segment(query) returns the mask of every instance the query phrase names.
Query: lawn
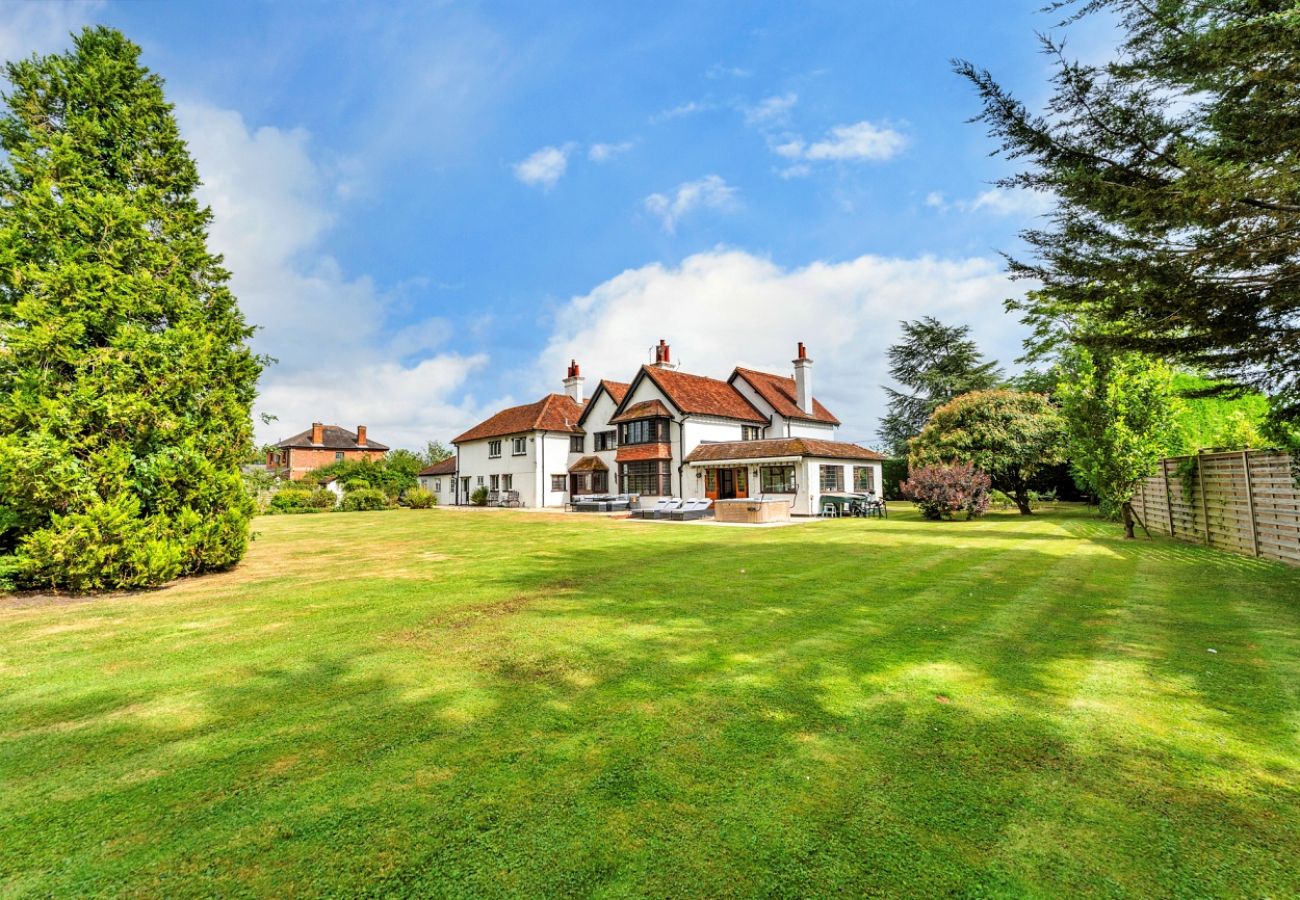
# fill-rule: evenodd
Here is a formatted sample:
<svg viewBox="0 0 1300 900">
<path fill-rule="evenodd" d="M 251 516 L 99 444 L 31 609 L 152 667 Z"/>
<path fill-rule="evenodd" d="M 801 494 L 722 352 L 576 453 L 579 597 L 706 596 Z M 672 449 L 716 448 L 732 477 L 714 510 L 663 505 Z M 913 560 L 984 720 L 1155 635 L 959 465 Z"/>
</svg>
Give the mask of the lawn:
<svg viewBox="0 0 1300 900">
<path fill-rule="evenodd" d="M 260 518 L 252 551 L 240 569 L 155 592 L 90 601 L 0 596 L 0 889 L 5 895 L 136 894 L 758 895 L 873 894 L 1300 895 L 1300 571 L 1164 540 L 1123 542 L 1115 526 L 1068 508 L 1029 518 L 997 513 L 979 522 L 929 523 L 910 515 L 752 531 L 508 512 L 413 511 Z"/>
</svg>

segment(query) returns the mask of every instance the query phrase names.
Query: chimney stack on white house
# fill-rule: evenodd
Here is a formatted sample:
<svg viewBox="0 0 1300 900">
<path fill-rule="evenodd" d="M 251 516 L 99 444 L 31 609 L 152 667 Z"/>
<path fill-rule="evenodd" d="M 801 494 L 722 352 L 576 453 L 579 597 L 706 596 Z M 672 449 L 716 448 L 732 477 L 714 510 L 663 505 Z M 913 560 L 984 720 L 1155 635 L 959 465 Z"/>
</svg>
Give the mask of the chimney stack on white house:
<svg viewBox="0 0 1300 900">
<path fill-rule="evenodd" d="M 572 359 L 567 369 L 567 375 L 563 381 L 566 395 L 579 405 L 583 405 L 584 399 L 583 384 L 584 380 L 580 373 L 580 366 Z"/>
<path fill-rule="evenodd" d="M 672 370 L 677 368 L 677 364 L 672 361 L 671 356 L 670 347 L 662 337 L 657 346 L 653 347 L 654 366 L 659 368 Z"/>
<path fill-rule="evenodd" d="M 793 360 L 796 394 L 795 398 L 797 406 L 806 413 L 812 414 L 812 382 L 811 369 L 813 360 L 808 358 L 804 342 L 798 342 L 797 358 Z"/>
<path fill-rule="evenodd" d="M 364 424 L 357 427 L 357 434 L 356 443 L 360 446 L 365 446 L 367 443 L 367 428 Z"/>
</svg>

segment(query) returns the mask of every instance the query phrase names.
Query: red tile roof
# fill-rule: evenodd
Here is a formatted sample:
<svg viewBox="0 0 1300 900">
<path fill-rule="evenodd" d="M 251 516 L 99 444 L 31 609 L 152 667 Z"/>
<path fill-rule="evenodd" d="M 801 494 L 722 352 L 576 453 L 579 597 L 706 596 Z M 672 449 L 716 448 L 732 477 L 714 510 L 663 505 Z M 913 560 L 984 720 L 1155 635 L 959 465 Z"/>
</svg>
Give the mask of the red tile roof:
<svg viewBox="0 0 1300 900">
<path fill-rule="evenodd" d="M 721 461 L 786 457 L 795 456 L 878 461 L 886 458 L 880 454 L 852 443 L 805 438 L 777 438 L 749 441 L 737 441 L 700 444 L 686 456 L 685 462 Z"/>
<path fill-rule="evenodd" d="M 621 403 L 630 385 L 627 383 L 622 383 L 611 381 L 603 378 L 599 383 L 599 386 L 603 386 L 610 395 L 615 404 Z"/>
<path fill-rule="evenodd" d="M 444 475 L 455 473 L 457 466 L 457 459 L 454 455 L 441 461 L 434 463 L 417 473 L 421 476 Z"/>
<path fill-rule="evenodd" d="M 357 450 L 388 451 L 390 447 L 369 439 L 366 444 L 358 444 L 356 433 L 336 425 L 323 425 L 322 430 L 322 441 L 319 445 L 312 443 L 312 428 L 284 440 L 274 445 L 278 448 L 286 449 L 293 448 L 309 448 L 339 450 Z"/>
<path fill-rule="evenodd" d="M 583 433 L 577 424 L 583 409 L 569 396 L 562 394 L 550 394 L 537 402 L 505 409 L 452 440 L 453 444 L 538 430 L 556 432 Z"/>
<path fill-rule="evenodd" d="M 737 367 L 732 376 L 732 381 L 738 375 L 744 378 L 766 402 L 785 418 L 839 425 L 840 421 L 825 408 L 815 397 L 812 399 L 813 409 L 811 413 L 800 408 L 796 401 L 796 384 L 793 378 Z"/>
<path fill-rule="evenodd" d="M 610 424 L 617 424 L 643 418 L 658 417 L 671 417 L 671 413 L 661 401 L 654 399 L 636 403 L 629 406 L 620 414 L 610 419 Z"/>
<path fill-rule="evenodd" d="M 647 444 L 622 446 L 617 449 L 615 458 L 617 462 L 631 462 L 649 460 L 664 460 L 671 459 L 671 445 L 666 443 Z"/>
<path fill-rule="evenodd" d="M 668 398 L 682 413 L 715 416 L 768 425 L 768 420 L 731 384 L 716 379 L 645 365 L 641 370 Z"/>
<path fill-rule="evenodd" d="M 608 471 L 608 466 L 598 456 L 584 456 L 568 468 L 569 473 L 577 473 L 599 471 Z"/>
</svg>

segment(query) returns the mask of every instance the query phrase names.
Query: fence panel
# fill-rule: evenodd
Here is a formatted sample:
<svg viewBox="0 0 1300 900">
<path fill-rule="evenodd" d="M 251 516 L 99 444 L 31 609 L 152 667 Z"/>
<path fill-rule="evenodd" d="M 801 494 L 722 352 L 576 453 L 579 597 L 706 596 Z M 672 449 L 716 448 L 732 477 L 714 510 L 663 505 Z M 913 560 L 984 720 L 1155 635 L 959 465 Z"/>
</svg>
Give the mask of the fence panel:
<svg viewBox="0 0 1300 900">
<path fill-rule="evenodd" d="M 1178 457 L 1162 460 L 1160 472 L 1144 480 L 1134 498 L 1133 507 L 1149 530 L 1228 551 L 1300 565 L 1300 493 L 1291 474 L 1291 456 L 1275 451 L 1256 450 L 1198 454 L 1194 457 Z M 1194 459 L 1194 468 L 1187 463 Z"/>
</svg>

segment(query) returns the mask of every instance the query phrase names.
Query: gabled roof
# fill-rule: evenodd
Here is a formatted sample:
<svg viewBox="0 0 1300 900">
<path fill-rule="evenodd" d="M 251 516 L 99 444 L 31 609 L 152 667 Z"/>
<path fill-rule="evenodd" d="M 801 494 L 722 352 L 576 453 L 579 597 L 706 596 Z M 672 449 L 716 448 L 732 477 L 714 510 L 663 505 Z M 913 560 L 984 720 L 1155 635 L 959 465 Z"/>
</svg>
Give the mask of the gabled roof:
<svg viewBox="0 0 1300 900">
<path fill-rule="evenodd" d="M 443 475 L 454 474 L 457 467 L 457 459 L 454 455 L 445 459 L 435 463 L 421 470 L 418 474 L 421 476 Z"/>
<path fill-rule="evenodd" d="M 583 405 L 583 414 L 579 420 L 580 427 L 593 406 L 594 402 L 602 389 L 610 396 L 616 408 L 621 404 L 629 388 L 629 384 L 603 379 L 597 383 L 596 388 Z"/>
<path fill-rule="evenodd" d="M 670 417 L 671 413 L 665 405 L 657 399 L 653 399 L 632 404 L 621 413 L 609 420 L 611 425 L 638 419 L 656 417 Z"/>
<path fill-rule="evenodd" d="M 282 449 L 294 449 L 298 448 L 309 449 L 387 451 L 390 447 L 369 439 L 365 444 L 358 444 L 356 433 L 335 425 L 324 425 L 322 429 L 322 442 L 318 444 L 312 442 L 312 428 L 284 440 L 273 446 Z"/>
<path fill-rule="evenodd" d="M 579 473 L 599 471 L 608 471 L 608 465 L 596 456 L 584 456 L 568 468 L 569 473 Z"/>
<path fill-rule="evenodd" d="M 778 438 L 747 441 L 733 441 L 700 444 L 685 457 L 686 462 L 720 461 L 790 457 L 808 457 L 871 461 L 884 460 L 884 456 L 876 452 L 851 443 L 807 438 Z"/>
<path fill-rule="evenodd" d="M 770 421 L 731 384 L 720 380 L 647 365 L 643 365 L 632 385 L 633 389 L 643 377 L 651 380 L 677 409 L 684 414 L 707 415 L 766 425 Z M 619 416 L 624 411 L 620 403 Z"/>
<path fill-rule="evenodd" d="M 796 384 L 793 378 L 737 367 L 728 381 L 733 383 L 737 376 L 743 377 L 754 389 L 783 418 L 838 425 L 842 423 L 814 397 L 812 401 L 813 408 L 811 412 L 801 409 L 796 402 Z"/>
<path fill-rule="evenodd" d="M 583 433 L 578 424 L 583 410 L 573 399 L 564 394 L 548 394 L 539 401 L 502 410 L 488 419 L 453 439 L 452 443 L 457 444 L 480 439 L 499 437 L 531 431 Z"/>
</svg>

